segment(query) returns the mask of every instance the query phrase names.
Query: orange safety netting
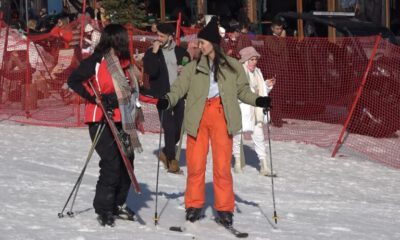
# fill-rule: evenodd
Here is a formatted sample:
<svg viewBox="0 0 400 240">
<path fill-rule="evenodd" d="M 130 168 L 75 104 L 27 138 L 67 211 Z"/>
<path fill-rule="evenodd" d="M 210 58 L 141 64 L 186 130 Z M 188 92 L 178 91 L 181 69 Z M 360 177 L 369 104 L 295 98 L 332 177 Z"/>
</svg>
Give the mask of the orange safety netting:
<svg viewBox="0 0 400 240">
<path fill-rule="evenodd" d="M 273 100 L 273 107 L 271 111 L 272 127 L 272 139 L 277 140 L 306 142 L 333 149 L 338 141 L 339 137 L 361 85 L 362 79 L 366 76 L 366 82 L 347 127 L 347 133 L 340 142 L 344 146 L 365 154 L 372 159 L 394 167 L 400 167 L 399 133 L 400 125 L 400 71 L 398 67 L 400 62 L 400 48 L 384 40 L 378 42 L 376 52 L 370 61 L 374 46 L 377 42 L 377 37 L 337 38 L 334 42 L 324 38 L 308 38 L 301 40 L 294 38 L 279 39 L 272 36 L 261 36 L 241 37 L 234 41 L 229 38 L 223 39 L 222 48 L 234 57 L 238 57 L 239 49 L 252 44 L 261 55 L 258 65 L 266 79 L 276 76 L 276 83 L 270 94 Z M 0 91 L 0 118 L 32 124 L 55 126 L 81 126 L 84 112 L 83 101 L 67 89 L 65 83 L 70 73 L 77 65 L 81 57 L 79 43 L 64 49 L 56 40 L 40 37 L 30 38 L 29 49 L 29 65 L 26 60 L 26 39 L 16 30 L 8 30 L 3 24 L 0 33 L 0 61 L 1 66 Z M 141 99 L 145 116 L 145 131 L 159 132 L 159 119 L 152 97 L 145 97 L 148 80 L 142 69 L 142 56 L 158 36 L 134 28 L 133 33 L 133 46 L 135 63 L 139 70 L 138 76 L 144 83 Z M 182 27 L 183 34 L 182 44 L 195 52 L 192 56 L 196 56 L 196 33 Z M 74 41 L 79 42 L 80 26 L 78 22 L 71 27 L 74 32 Z M 4 39 L 8 33 L 8 42 Z"/>
</svg>

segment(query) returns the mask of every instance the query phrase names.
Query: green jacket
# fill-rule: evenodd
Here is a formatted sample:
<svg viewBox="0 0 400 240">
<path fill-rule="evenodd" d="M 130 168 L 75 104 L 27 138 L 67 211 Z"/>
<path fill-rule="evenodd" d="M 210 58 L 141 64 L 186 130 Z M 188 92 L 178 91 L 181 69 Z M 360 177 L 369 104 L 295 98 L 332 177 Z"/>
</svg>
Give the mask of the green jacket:
<svg viewBox="0 0 400 240">
<path fill-rule="evenodd" d="M 178 79 L 173 83 L 167 96 L 169 100 L 170 104 L 169 108 L 176 105 L 179 99 L 183 97 L 187 94 L 184 116 L 184 126 L 186 133 L 196 138 L 200 121 L 202 117 L 206 100 L 208 95 L 210 82 L 209 77 L 210 68 L 206 57 L 202 56 L 199 62 L 193 61 L 186 65 L 178 77 Z M 220 68 L 218 75 L 218 83 L 219 91 L 222 102 L 226 120 L 228 133 L 232 135 L 238 132 L 242 128 L 241 115 L 238 99 L 245 103 L 255 106 L 255 101 L 258 96 L 250 90 L 248 81 L 244 70 L 241 64 L 236 59 L 226 56 L 227 60 L 236 71 L 235 73 L 228 67 L 226 62 L 221 59 Z"/>
</svg>

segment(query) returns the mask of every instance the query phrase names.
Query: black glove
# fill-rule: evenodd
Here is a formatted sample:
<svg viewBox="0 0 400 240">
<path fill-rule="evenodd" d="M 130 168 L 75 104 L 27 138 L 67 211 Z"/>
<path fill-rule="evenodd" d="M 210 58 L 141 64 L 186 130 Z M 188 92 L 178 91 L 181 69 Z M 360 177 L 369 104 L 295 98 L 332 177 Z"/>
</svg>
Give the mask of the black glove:
<svg viewBox="0 0 400 240">
<path fill-rule="evenodd" d="M 161 98 L 159 99 L 158 100 L 158 101 L 156 105 L 157 109 L 162 110 L 166 110 L 168 108 L 169 104 L 169 100 L 165 98 Z"/>
<path fill-rule="evenodd" d="M 93 104 L 96 104 L 96 98 L 93 94 L 93 96 L 90 96 L 86 98 L 87 101 Z"/>
<path fill-rule="evenodd" d="M 103 94 L 101 95 L 101 99 L 105 109 L 108 111 L 112 111 L 112 110 L 117 108 L 119 107 L 118 103 L 118 99 L 116 94 L 115 92 L 113 93 L 107 94 Z"/>
<path fill-rule="evenodd" d="M 257 107 L 268 108 L 272 107 L 271 106 L 271 98 L 269 97 L 258 97 L 255 102 Z"/>
</svg>

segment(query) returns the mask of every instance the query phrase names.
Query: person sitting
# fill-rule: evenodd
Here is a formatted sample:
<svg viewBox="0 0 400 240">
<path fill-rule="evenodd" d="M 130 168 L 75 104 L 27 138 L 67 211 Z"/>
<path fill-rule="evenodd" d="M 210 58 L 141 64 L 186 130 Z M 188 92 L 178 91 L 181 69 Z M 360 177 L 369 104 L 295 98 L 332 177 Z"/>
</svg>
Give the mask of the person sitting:
<svg viewBox="0 0 400 240">
<path fill-rule="evenodd" d="M 48 31 L 51 27 L 49 25 L 49 17 L 47 13 L 47 9 L 46 8 L 42 8 L 39 12 L 39 17 L 36 28 L 36 31 L 43 32 L 48 32 Z"/>
<path fill-rule="evenodd" d="M 55 38 L 60 39 L 63 41 L 63 47 L 65 48 L 69 48 L 69 45 L 72 40 L 73 36 L 72 30 L 68 27 L 68 19 L 66 18 L 60 18 L 59 20 L 58 18 L 57 25 L 50 31 L 50 35 Z"/>
<path fill-rule="evenodd" d="M 82 53 L 93 53 L 95 48 L 99 42 L 100 41 L 101 33 L 90 24 L 89 23 L 87 24 L 86 25 L 84 30 L 85 34 L 89 37 L 86 37 L 84 38 L 85 42 L 89 44 L 89 47 L 84 49 L 82 49 Z"/>
</svg>

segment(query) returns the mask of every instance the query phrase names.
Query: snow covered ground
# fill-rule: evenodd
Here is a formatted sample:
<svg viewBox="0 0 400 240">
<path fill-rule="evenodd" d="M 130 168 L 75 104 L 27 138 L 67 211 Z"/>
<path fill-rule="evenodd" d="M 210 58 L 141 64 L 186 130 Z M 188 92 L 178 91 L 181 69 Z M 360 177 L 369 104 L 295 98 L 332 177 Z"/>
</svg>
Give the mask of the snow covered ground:
<svg viewBox="0 0 400 240">
<path fill-rule="evenodd" d="M 136 175 L 142 187 L 143 195 L 129 194 L 128 203 L 140 216 L 140 221 L 136 222 L 117 221 L 114 228 L 98 226 L 92 204 L 96 180 L 98 175 L 97 154 L 92 158 L 82 183 L 74 209 L 76 216 L 72 218 L 67 216 L 60 219 L 57 215 L 61 210 L 84 164 L 90 145 L 87 128 L 74 129 L 25 126 L 10 122 L 0 122 L 0 203 L 0 239 L 24 240 L 33 239 L 69 239 L 73 240 L 96 239 L 164 239 L 231 239 L 235 238 L 212 220 L 214 213 L 212 207 L 213 202 L 211 165 L 209 160 L 206 178 L 207 198 L 205 209 L 205 218 L 196 224 L 189 224 L 187 234 L 168 231 L 169 226 L 184 224 L 184 202 L 185 176 L 169 174 L 161 168 L 158 203 L 159 225 L 154 227 L 155 182 L 157 162 L 154 153 L 157 149 L 159 134 L 147 134 L 141 137 L 145 151 L 136 158 Z M 400 171 L 365 160 L 361 157 L 341 151 L 342 158 L 330 158 L 330 150 L 292 142 L 272 142 L 274 167 L 280 177 L 275 178 L 276 209 L 279 218 L 277 226 L 272 221 L 273 213 L 270 178 L 257 175 L 258 163 L 250 143 L 246 150 L 248 165 L 242 175 L 234 174 L 236 200 L 235 225 L 239 230 L 249 232 L 249 239 L 400 239 Z M 181 159 L 182 168 L 186 173 L 185 160 Z"/>
</svg>

